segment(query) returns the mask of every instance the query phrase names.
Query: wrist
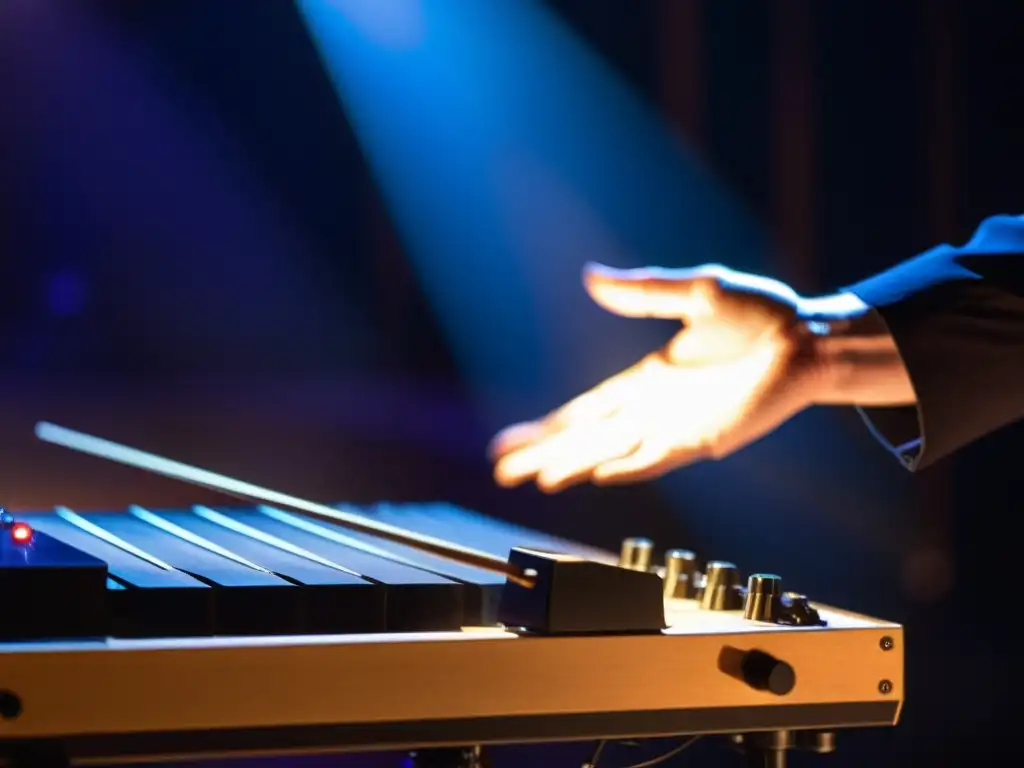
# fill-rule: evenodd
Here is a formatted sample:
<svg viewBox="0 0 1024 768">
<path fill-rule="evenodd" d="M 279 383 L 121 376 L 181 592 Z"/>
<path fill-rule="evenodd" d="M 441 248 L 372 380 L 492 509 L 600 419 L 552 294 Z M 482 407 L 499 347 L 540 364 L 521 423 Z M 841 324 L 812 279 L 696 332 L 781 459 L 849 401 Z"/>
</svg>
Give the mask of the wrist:
<svg viewBox="0 0 1024 768">
<path fill-rule="evenodd" d="M 854 294 L 845 292 L 828 296 L 802 299 L 798 306 L 799 318 L 811 336 L 811 356 L 817 379 L 814 395 L 814 405 L 898 406 L 916 403 L 916 395 L 898 347 L 882 316 Z"/>
</svg>

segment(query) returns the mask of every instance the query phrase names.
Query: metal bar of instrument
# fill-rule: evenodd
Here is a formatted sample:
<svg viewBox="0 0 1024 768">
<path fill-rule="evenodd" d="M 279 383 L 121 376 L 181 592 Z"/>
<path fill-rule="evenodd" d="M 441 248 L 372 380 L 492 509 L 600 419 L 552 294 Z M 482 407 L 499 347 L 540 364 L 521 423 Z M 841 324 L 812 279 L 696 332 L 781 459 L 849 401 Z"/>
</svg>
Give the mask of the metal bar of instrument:
<svg viewBox="0 0 1024 768">
<path fill-rule="evenodd" d="M 35 434 L 42 441 L 215 491 L 244 501 L 271 505 L 409 547 L 468 566 L 504 575 L 509 581 L 531 588 L 535 580 L 518 566 L 487 553 L 376 521 L 319 503 L 276 491 L 58 425 L 43 421 L 35 425 Z"/>
</svg>

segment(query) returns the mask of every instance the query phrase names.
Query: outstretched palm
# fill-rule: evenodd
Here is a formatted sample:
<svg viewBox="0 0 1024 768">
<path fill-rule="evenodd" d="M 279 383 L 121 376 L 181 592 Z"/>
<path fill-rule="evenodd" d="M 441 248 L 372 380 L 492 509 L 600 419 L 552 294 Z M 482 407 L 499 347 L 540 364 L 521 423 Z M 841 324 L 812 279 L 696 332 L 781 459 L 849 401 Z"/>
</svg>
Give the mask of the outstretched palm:
<svg viewBox="0 0 1024 768">
<path fill-rule="evenodd" d="M 815 373 L 808 326 L 798 311 L 800 297 L 783 283 L 714 266 L 685 270 L 634 270 L 622 272 L 594 266 L 585 271 L 585 287 L 596 303 L 622 316 L 680 319 L 684 327 L 665 347 L 541 419 L 508 427 L 491 444 L 497 482 L 510 487 L 533 479 L 545 491 L 556 491 L 578 482 L 619 483 L 650 479 L 697 460 L 723 457 L 756 440 L 811 404 Z"/>
</svg>

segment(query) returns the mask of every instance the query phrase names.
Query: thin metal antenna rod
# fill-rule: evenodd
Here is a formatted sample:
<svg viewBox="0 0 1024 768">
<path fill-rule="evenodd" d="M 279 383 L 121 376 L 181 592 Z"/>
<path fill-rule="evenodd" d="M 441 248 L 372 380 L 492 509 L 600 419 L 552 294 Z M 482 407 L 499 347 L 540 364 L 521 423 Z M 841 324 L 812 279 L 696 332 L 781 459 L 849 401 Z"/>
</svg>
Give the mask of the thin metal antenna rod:
<svg viewBox="0 0 1024 768">
<path fill-rule="evenodd" d="M 518 566 L 490 554 L 372 520 L 312 501 L 269 489 L 48 422 L 38 422 L 35 427 L 35 434 L 42 441 L 208 489 L 249 502 L 271 505 L 403 545 L 465 565 L 504 575 L 508 580 L 526 587 L 532 587 L 535 581 Z"/>
</svg>

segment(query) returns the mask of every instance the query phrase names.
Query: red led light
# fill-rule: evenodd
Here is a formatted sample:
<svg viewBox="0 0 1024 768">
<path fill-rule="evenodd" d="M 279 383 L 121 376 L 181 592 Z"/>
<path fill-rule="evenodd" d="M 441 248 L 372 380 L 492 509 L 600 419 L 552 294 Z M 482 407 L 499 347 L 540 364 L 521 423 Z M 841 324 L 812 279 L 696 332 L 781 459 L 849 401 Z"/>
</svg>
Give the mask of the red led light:
<svg viewBox="0 0 1024 768">
<path fill-rule="evenodd" d="M 31 541 L 33 534 L 32 528 L 27 523 L 19 522 L 12 527 L 11 534 L 13 540 L 17 543 L 23 544 Z"/>
</svg>

